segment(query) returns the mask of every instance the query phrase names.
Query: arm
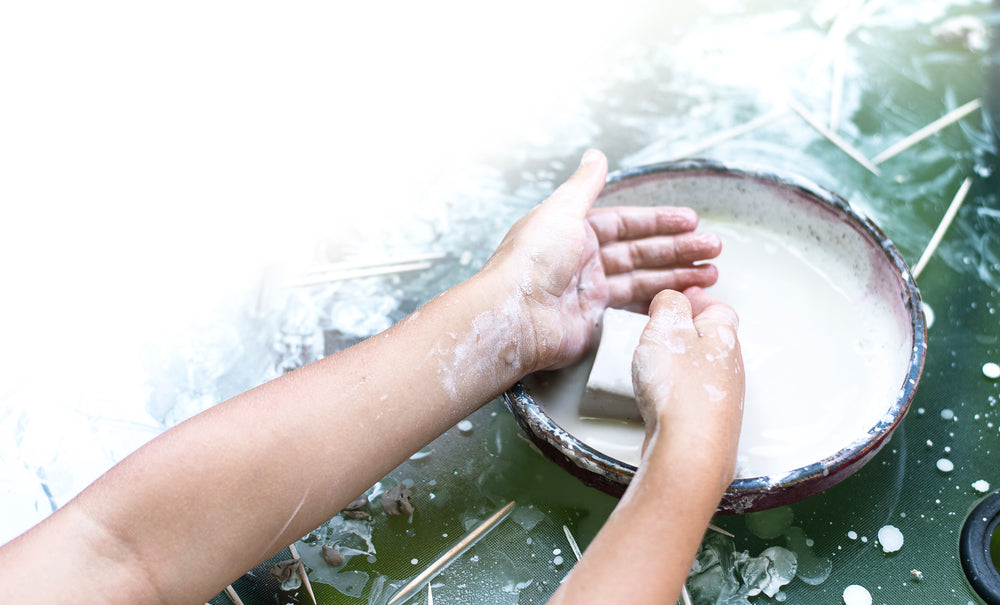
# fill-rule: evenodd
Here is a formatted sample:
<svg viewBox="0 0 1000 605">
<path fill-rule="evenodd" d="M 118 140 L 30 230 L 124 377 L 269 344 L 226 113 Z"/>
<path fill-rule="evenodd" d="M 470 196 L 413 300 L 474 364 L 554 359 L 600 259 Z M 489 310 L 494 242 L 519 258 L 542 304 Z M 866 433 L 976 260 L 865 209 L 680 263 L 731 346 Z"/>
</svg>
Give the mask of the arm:
<svg viewBox="0 0 1000 605">
<path fill-rule="evenodd" d="M 651 319 L 644 332 L 633 361 L 634 386 L 647 431 L 640 468 L 618 505 L 550 603 L 606 603 L 659 604 L 676 602 L 706 528 L 727 486 L 733 478 L 742 412 L 744 383 L 735 312 L 696 287 L 681 294 L 667 290 L 656 297 L 650 308 Z M 622 565 L 608 565 L 616 561 L 627 561 Z"/>
<path fill-rule="evenodd" d="M 716 268 L 691 264 L 719 253 L 719 240 L 691 233 L 698 220 L 690 210 L 668 208 L 595 210 L 588 219 L 590 208 L 604 182 L 607 166 L 601 153 L 589 152 L 575 175 L 513 227 L 492 258 L 478 275 L 439 296 L 386 332 L 218 405 L 165 432 L 121 462 L 44 522 L 0 549 L 0 582 L 12 602 L 61 603 L 67 594 L 85 594 L 106 603 L 163 602 L 203 602 L 246 571 L 337 513 L 343 506 L 416 451 L 530 371 L 570 364 L 585 351 L 592 323 L 607 303 L 645 305 L 659 289 L 712 284 Z"/>
</svg>

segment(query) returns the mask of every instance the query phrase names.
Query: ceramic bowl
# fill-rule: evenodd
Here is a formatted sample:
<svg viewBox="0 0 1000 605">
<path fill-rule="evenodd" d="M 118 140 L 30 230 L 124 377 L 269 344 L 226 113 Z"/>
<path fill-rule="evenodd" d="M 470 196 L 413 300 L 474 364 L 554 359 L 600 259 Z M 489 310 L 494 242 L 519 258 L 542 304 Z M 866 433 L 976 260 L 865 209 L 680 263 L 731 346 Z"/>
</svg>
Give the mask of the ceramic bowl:
<svg viewBox="0 0 1000 605">
<path fill-rule="evenodd" d="M 842 198 L 800 177 L 740 168 L 703 160 L 688 160 L 626 170 L 611 175 L 596 205 L 672 205 L 693 207 L 701 216 L 723 216 L 734 224 L 790 230 L 810 242 L 813 252 L 837 259 L 838 267 L 869 304 L 878 305 L 892 320 L 892 372 L 885 375 L 886 397 L 884 412 L 868 431 L 848 441 L 835 453 L 781 473 L 735 479 L 726 492 L 719 507 L 719 513 L 743 513 L 792 503 L 831 487 L 857 471 L 879 451 L 902 420 L 914 396 L 923 367 L 926 349 L 926 325 L 918 290 L 903 258 L 883 232 Z M 503 395 L 520 428 L 544 455 L 589 485 L 620 497 L 637 468 L 593 448 L 559 426 L 545 410 L 544 389 L 535 389 L 538 375 L 526 377 Z M 803 393 L 803 405 L 807 405 L 811 393 Z M 581 370 L 568 369 L 569 374 L 575 373 L 580 380 Z M 582 371 L 584 383 L 589 367 Z"/>
</svg>

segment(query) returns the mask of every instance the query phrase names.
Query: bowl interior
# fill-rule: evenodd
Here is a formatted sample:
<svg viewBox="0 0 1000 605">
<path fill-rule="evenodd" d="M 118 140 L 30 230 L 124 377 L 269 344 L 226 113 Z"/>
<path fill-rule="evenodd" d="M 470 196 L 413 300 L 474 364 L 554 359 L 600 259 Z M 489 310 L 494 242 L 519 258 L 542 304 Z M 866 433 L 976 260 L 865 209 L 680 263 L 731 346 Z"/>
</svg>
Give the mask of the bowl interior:
<svg viewBox="0 0 1000 605">
<path fill-rule="evenodd" d="M 736 511 L 765 508 L 796 500 L 832 485 L 860 468 L 876 451 L 902 418 L 915 390 L 923 362 L 926 335 L 916 287 L 902 258 L 880 230 L 838 197 L 804 180 L 730 168 L 707 162 L 686 162 L 656 166 L 613 175 L 598 201 L 599 205 L 682 205 L 694 208 L 701 218 L 701 229 L 715 232 L 722 238 L 724 251 L 717 261 L 721 280 L 709 291 L 735 307 L 741 318 L 740 334 L 747 374 L 747 394 L 736 478 L 721 509 Z M 634 471 L 642 441 L 642 427 L 638 423 L 580 418 L 576 409 L 592 363 L 592 357 L 564 370 L 528 375 L 506 398 L 523 429 L 549 455 L 587 482 L 613 493 L 621 493 Z"/>
</svg>

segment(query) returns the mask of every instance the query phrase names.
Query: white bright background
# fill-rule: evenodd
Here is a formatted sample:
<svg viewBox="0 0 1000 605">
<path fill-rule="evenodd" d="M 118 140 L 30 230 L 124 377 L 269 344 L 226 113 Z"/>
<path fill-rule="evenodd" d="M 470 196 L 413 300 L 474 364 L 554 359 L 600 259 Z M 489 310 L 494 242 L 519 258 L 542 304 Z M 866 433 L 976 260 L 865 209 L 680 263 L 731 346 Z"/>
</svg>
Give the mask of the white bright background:
<svg viewBox="0 0 1000 605">
<path fill-rule="evenodd" d="M 5 3 L 0 7 L 0 281 L 5 292 L 0 306 L 4 384 L 24 372 L 73 371 L 50 366 L 62 354 L 68 367 L 98 357 L 120 363 L 119 338 L 178 329 L 193 312 L 242 283 L 262 265 L 303 254 L 302 248 L 352 222 L 399 220 L 417 189 L 460 160 L 548 134 L 592 78 L 609 68 L 608 57 L 645 12 L 612 9 L 605 3 L 523 1 L 489 8 L 479 3 L 371 3 L 370 9 L 338 3 L 183 2 Z"/>
<path fill-rule="evenodd" d="M 0 440 L 0 515 L 9 521 L 0 531 L 0 544 L 50 512 L 38 502 L 63 503 L 109 465 L 156 432 L 142 406 L 148 390 L 138 350 L 212 316 L 231 299 L 247 296 L 266 266 L 312 259 L 317 241 L 349 232 L 352 225 L 404 223 L 418 209 L 412 200 L 439 175 L 490 153 L 556 135 L 599 76 L 615 69 L 614 52 L 639 30 L 656 36 L 658 5 L 522 0 L 487 6 L 481 3 L 195 2 L 33 2 L 0 4 Z M 78 424 L 95 410 L 140 427 L 135 444 L 80 443 L 95 438 Z M 90 476 L 38 477 L 42 467 L 86 469 Z M 39 478 L 62 489 L 42 496 Z"/>
</svg>

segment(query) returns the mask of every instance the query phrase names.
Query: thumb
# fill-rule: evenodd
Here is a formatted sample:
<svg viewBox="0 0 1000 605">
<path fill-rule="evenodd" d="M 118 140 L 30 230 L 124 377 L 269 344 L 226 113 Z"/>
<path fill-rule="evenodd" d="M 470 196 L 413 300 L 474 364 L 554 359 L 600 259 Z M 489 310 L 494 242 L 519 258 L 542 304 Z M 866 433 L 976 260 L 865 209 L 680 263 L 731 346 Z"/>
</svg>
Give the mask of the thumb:
<svg viewBox="0 0 1000 605">
<path fill-rule="evenodd" d="M 734 334 L 738 331 L 739 321 L 737 313 L 728 305 L 713 297 L 699 287 L 691 287 L 684 291 L 684 295 L 691 301 L 694 326 L 700 334 L 708 333 L 708 328 L 727 326 Z"/>
<path fill-rule="evenodd" d="M 584 153 L 579 167 L 569 179 L 560 186 L 556 190 L 542 205 L 553 207 L 558 207 L 579 217 L 584 218 L 603 188 L 607 174 L 607 160 L 604 154 L 598 150 L 592 149 Z"/>
</svg>

